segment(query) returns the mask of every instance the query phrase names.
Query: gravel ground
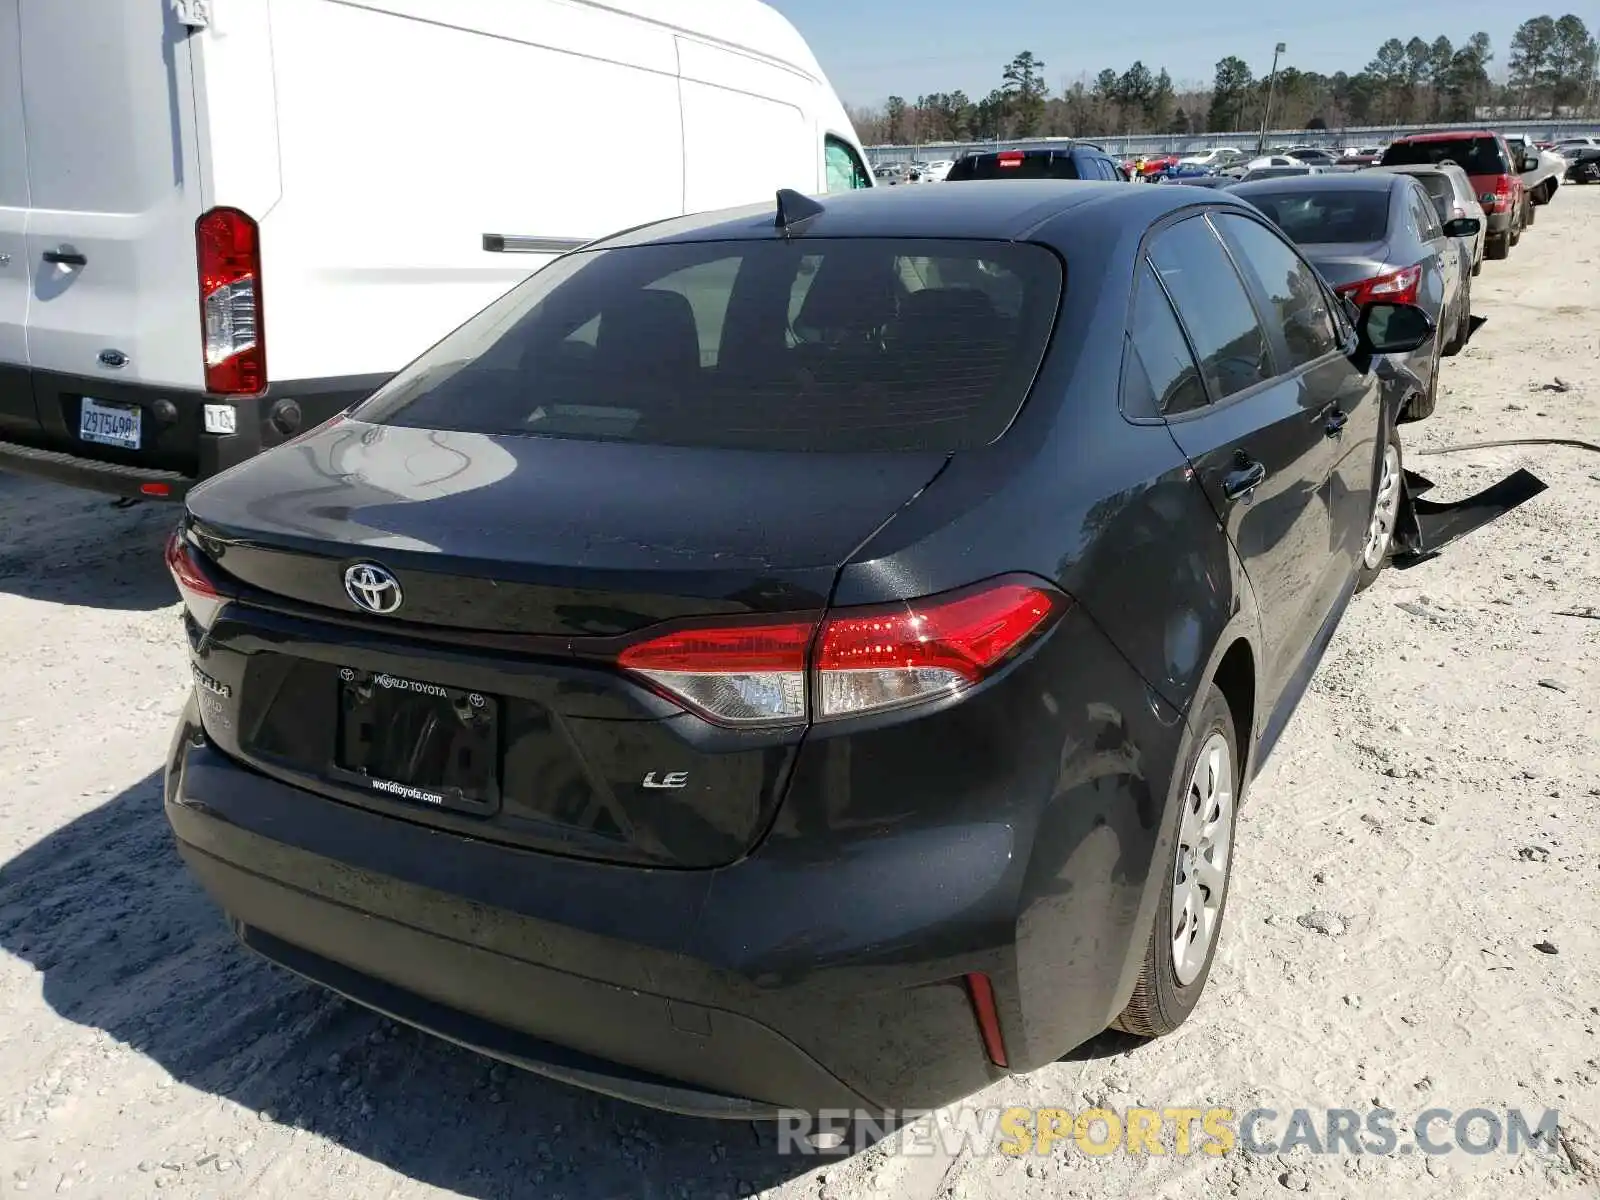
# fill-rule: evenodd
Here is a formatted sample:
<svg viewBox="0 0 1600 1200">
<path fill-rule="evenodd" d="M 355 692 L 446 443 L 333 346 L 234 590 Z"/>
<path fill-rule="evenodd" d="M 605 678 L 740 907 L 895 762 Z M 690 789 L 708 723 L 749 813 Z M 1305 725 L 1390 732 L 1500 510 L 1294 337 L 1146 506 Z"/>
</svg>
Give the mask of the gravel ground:
<svg viewBox="0 0 1600 1200">
<path fill-rule="evenodd" d="M 174 855 L 159 804 L 158 771 L 187 683 L 173 594 L 158 552 L 174 512 L 154 505 L 120 512 L 103 499 L 0 475 L 0 786 L 0 1195 L 70 1192 L 93 1197 L 608 1197 L 629 1196 L 936 1197 L 1276 1195 L 1370 1196 L 1600 1195 L 1600 619 L 1600 454 L 1535 446 L 1418 457 L 1421 450 L 1490 437 L 1600 437 L 1600 188 L 1562 189 L 1509 261 L 1487 263 L 1473 308 L 1489 322 L 1448 365 L 1437 416 L 1404 432 L 1409 460 L 1453 499 L 1527 465 L 1551 490 L 1420 567 L 1387 576 L 1353 605 L 1317 678 L 1242 816 L 1232 905 L 1210 988 L 1195 1017 L 1173 1037 L 1145 1046 L 1107 1038 L 1032 1076 L 1007 1078 L 973 1104 L 1361 1108 L 1379 1101 L 1407 1118 L 1429 1107 L 1559 1109 L 1561 1147 L 1547 1154 L 1205 1156 L 900 1154 L 896 1139 L 842 1162 L 778 1156 L 771 1129 L 666 1117 L 514 1073 L 319 993 L 240 952 Z"/>
</svg>

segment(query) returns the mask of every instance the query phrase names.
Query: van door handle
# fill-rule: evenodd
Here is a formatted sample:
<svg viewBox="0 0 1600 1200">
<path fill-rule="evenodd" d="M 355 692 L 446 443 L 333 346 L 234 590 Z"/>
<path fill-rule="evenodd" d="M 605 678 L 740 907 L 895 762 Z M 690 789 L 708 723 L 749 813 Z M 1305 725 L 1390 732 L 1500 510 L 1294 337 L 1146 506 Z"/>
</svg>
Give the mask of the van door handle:
<svg viewBox="0 0 1600 1200">
<path fill-rule="evenodd" d="M 73 251 L 52 250 L 43 252 L 43 261 L 49 264 L 81 267 L 87 265 L 87 257 L 81 253 Z"/>
<path fill-rule="evenodd" d="M 1341 410 L 1336 408 L 1327 414 L 1325 425 L 1325 436 L 1334 437 L 1340 434 L 1348 422 L 1349 416 Z"/>
<path fill-rule="evenodd" d="M 1225 497 L 1230 501 L 1237 500 L 1248 495 L 1267 478 L 1267 470 L 1263 464 L 1240 453 L 1237 460 L 1237 468 L 1223 476 L 1222 486 Z"/>
</svg>

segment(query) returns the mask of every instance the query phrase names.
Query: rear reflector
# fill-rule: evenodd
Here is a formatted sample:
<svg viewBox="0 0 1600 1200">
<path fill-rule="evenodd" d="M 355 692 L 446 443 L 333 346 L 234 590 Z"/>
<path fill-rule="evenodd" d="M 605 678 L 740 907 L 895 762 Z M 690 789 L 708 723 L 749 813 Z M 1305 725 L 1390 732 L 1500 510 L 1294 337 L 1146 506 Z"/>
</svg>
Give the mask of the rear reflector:
<svg viewBox="0 0 1600 1200">
<path fill-rule="evenodd" d="M 201 216 L 196 228 L 206 390 L 212 393 L 246 395 L 260 394 L 267 385 L 261 282 L 259 231 L 254 219 L 234 208 L 215 208 Z"/>
<path fill-rule="evenodd" d="M 1421 279 L 1421 266 L 1417 265 L 1338 287 L 1337 292 L 1359 305 L 1377 301 L 1414 304 L 1417 298 Z"/>
<path fill-rule="evenodd" d="M 1008 1067 L 1008 1059 L 1001 1031 L 992 983 L 986 974 L 974 972 L 965 976 L 969 998 L 987 1055 L 996 1066 Z"/>
<path fill-rule="evenodd" d="M 618 657 L 618 665 L 649 680 L 660 691 L 718 723 L 733 725 L 780 724 L 863 715 L 952 695 L 980 682 L 1040 634 L 1065 605 L 1065 598 L 1040 583 L 1007 580 L 895 605 L 838 610 L 821 619 L 761 620 L 676 630 L 628 646 Z"/>
<path fill-rule="evenodd" d="M 141 494 L 154 497 L 166 497 L 170 495 L 170 485 L 159 482 L 147 482 L 140 485 Z"/>
<path fill-rule="evenodd" d="M 181 528 L 174 531 L 166 544 L 165 561 L 187 610 L 198 626 L 204 630 L 209 628 L 230 597 L 221 591 L 202 565 L 197 550 L 189 543 Z"/>
</svg>

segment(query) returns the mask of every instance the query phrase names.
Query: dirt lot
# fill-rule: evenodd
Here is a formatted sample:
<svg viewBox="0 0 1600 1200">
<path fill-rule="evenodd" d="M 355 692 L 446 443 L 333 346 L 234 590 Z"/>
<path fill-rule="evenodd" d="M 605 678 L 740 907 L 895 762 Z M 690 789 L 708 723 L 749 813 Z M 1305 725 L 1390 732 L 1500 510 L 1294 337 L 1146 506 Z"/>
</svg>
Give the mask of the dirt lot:
<svg viewBox="0 0 1600 1200">
<path fill-rule="evenodd" d="M 1495 437 L 1600 437 L 1600 188 L 1564 188 L 1508 262 L 1490 262 L 1475 284 L 1475 310 L 1489 321 L 1447 372 L 1437 416 L 1404 432 L 1409 460 L 1453 499 L 1527 465 L 1551 490 L 1422 567 L 1389 574 L 1354 604 L 1306 700 L 1244 810 L 1232 904 L 1212 985 L 1192 1022 L 1167 1041 L 1132 1048 L 1108 1038 L 1031 1077 L 1005 1080 L 972 1103 L 1083 1108 L 1088 1105 L 1395 1108 L 1402 1128 L 1426 1108 L 1560 1110 L 1561 1145 L 1549 1154 L 1087 1156 L 1066 1142 L 1046 1157 L 892 1154 L 893 1143 L 831 1165 L 776 1155 L 772 1131 L 661 1116 L 510 1072 L 323 995 L 239 952 L 173 853 L 159 804 L 158 771 L 187 683 L 173 593 L 158 552 L 174 513 L 163 507 L 118 511 L 102 499 L 0 475 L 0 1121 L 0 1196 L 71 1191 L 81 1196 L 590 1197 L 644 1196 L 933 1197 L 1276 1195 L 1355 1196 L 1600 1195 L 1600 614 L 1600 453 L 1535 446 L 1418 457 L 1419 450 Z"/>
</svg>

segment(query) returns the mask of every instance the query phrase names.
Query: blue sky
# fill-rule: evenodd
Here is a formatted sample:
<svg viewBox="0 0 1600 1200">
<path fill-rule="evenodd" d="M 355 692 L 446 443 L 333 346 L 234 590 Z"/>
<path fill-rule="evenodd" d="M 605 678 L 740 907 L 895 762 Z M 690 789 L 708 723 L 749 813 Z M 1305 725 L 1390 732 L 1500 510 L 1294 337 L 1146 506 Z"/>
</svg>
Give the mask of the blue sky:
<svg viewBox="0 0 1600 1200">
<path fill-rule="evenodd" d="M 1002 64 L 1026 48 L 1046 63 L 1046 78 L 1054 92 L 1067 80 L 1111 66 L 1121 71 L 1137 58 L 1156 71 L 1165 66 L 1177 81 L 1211 79 L 1217 59 L 1238 52 L 1259 75 L 1269 69 L 1275 40 L 1289 44 L 1280 64 L 1324 72 L 1360 70 L 1387 36 L 1434 38 L 1442 33 L 1458 44 L 1479 29 L 1490 33 L 1495 54 L 1491 75 L 1504 69 L 1511 33 L 1522 20 L 1548 11 L 1554 16 L 1576 9 L 1593 28 L 1592 4 L 1521 7 L 1491 0 L 1425 0 L 1403 5 L 1394 0 L 1350 0 L 1313 6 L 1248 0 L 1212 0 L 1203 6 L 1184 0 L 1142 0 L 1136 3 L 1078 4 L 1056 0 L 771 0 L 797 26 L 812 46 L 839 94 L 851 105 L 877 107 L 891 92 L 912 98 L 921 93 L 962 88 L 975 100 L 999 84 Z"/>
</svg>

